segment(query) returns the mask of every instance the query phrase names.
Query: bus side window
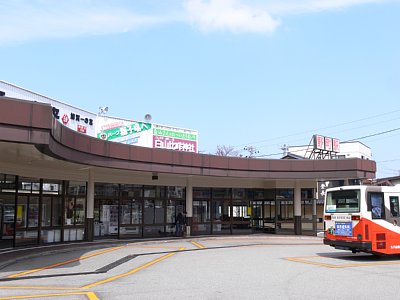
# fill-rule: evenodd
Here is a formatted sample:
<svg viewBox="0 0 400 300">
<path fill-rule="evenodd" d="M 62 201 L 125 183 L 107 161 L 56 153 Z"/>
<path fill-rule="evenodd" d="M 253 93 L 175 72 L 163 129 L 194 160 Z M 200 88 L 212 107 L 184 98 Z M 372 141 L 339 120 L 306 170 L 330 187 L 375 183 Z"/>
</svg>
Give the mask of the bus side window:
<svg viewBox="0 0 400 300">
<path fill-rule="evenodd" d="M 384 219 L 385 217 L 385 210 L 383 193 L 371 192 L 369 193 L 368 194 L 368 209 L 371 210 L 372 214 L 372 219 Z"/>
<path fill-rule="evenodd" d="M 389 197 L 390 201 L 390 209 L 391 217 L 399 217 L 399 197 L 397 196 L 391 196 Z"/>
</svg>

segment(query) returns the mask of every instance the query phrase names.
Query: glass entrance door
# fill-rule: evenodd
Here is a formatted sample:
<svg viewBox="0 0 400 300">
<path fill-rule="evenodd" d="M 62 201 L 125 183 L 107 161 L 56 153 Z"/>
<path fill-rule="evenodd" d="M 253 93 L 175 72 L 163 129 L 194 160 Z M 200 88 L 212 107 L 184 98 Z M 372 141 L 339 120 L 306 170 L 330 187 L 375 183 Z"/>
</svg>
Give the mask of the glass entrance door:
<svg viewBox="0 0 400 300">
<path fill-rule="evenodd" d="M 252 201 L 252 220 L 251 225 L 254 233 L 255 232 L 262 232 L 263 230 L 263 214 L 262 216 L 263 209 L 263 201 Z"/>
<path fill-rule="evenodd" d="M 95 199 L 94 216 L 94 237 L 118 237 L 118 201 L 113 200 Z"/>
<path fill-rule="evenodd" d="M 0 248 L 6 248 L 13 247 L 14 231 L 14 220 L 15 216 L 14 201 L 13 196 L 5 195 L 0 195 Z"/>
</svg>

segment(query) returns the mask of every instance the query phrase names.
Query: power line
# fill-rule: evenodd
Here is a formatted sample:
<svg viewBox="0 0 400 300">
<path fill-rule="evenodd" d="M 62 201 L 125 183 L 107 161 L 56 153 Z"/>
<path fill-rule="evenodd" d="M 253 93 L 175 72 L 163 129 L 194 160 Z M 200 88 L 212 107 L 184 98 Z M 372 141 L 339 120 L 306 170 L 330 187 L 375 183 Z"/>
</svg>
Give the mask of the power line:
<svg viewBox="0 0 400 300">
<path fill-rule="evenodd" d="M 363 118 L 351 121 L 325 127 L 320 128 L 296 133 L 274 138 L 257 141 L 249 143 L 241 144 L 232 147 L 236 148 L 251 144 L 259 144 L 264 142 L 278 140 L 303 134 L 312 132 L 312 133 L 341 126 L 359 122 L 391 114 L 395 113 L 400 112 L 400 108 L 399 110 L 396 110 Z M 376 123 L 374 125 L 386 122 L 388 122 L 387 120 L 382 122 Z M 356 129 L 361 128 L 367 126 L 357 127 Z M 389 121 L 395 120 L 400 118 L 394 118 L 396 119 L 392 119 Z"/>
<path fill-rule="evenodd" d="M 365 136 L 349 140 L 343 142 L 349 142 L 363 139 L 375 136 L 384 134 L 392 132 L 399 130 L 400 130 L 400 126 L 399 128 L 397 128 L 381 132 Z"/>
<path fill-rule="evenodd" d="M 357 141 L 363 139 L 365 139 L 371 137 L 385 134 L 396 131 L 400 130 L 400 127 L 396 128 L 380 132 L 361 137 L 343 141 L 343 143 Z M 271 156 L 280 155 L 283 153 L 281 152 L 277 153 L 263 155 L 255 156 L 256 157 L 266 157 Z M 291 153 L 298 152 L 304 152 L 304 149 L 298 149 L 300 150 L 295 150 L 291 151 Z M 394 161 L 398 160 L 396 159 L 397 160 L 392 160 Z M 377 163 L 379 163 L 378 161 Z"/>
</svg>

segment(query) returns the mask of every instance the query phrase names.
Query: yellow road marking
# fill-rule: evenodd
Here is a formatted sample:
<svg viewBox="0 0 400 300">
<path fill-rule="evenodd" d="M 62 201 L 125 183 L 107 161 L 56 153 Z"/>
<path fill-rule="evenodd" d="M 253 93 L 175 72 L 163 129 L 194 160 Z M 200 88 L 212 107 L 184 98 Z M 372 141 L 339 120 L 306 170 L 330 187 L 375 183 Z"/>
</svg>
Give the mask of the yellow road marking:
<svg viewBox="0 0 400 300">
<path fill-rule="evenodd" d="M 206 248 L 206 247 L 194 241 L 191 241 L 191 243 L 199 248 L 203 249 Z"/>
<path fill-rule="evenodd" d="M 341 268 L 336 265 L 320 263 L 306 260 L 304 260 L 300 258 L 286 258 L 287 260 L 296 262 L 300 262 L 300 263 L 316 265 L 321 266 L 333 268 Z"/>
<path fill-rule="evenodd" d="M 122 248 L 125 246 L 118 246 L 120 247 L 116 247 L 101 251 L 93 253 L 94 254 L 85 255 L 78 258 L 76 258 L 46 266 L 39 268 L 34 269 L 18 273 L 7 276 L 7 278 L 14 278 L 29 274 L 30 274 L 44 270 L 60 266 L 74 262 L 82 260 L 96 256 L 109 252 L 117 250 Z"/>
<path fill-rule="evenodd" d="M 49 290 L 79 290 L 82 288 L 72 287 L 60 287 L 42 286 L 0 286 L 0 289 L 24 289 Z"/>
<path fill-rule="evenodd" d="M 286 258 L 287 260 L 307 264 L 317 265 L 320 266 L 332 268 L 337 268 L 358 267 L 368 266 L 387 265 L 396 265 L 400 264 L 400 262 L 394 261 L 379 262 L 365 263 L 361 263 L 341 264 L 332 264 L 315 262 L 315 261 L 306 260 L 306 258 L 320 258 L 320 256 L 305 256 L 303 257 L 298 257 Z"/>
<path fill-rule="evenodd" d="M 86 285 L 81 287 L 81 289 L 88 289 L 102 284 L 107 283 L 126 276 L 133 274 L 150 266 L 154 264 L 172 256 L 176 254 L 178 252 L 173 252 L 151 261 L 139 267 L 125 273 L 124 273 L 114 276 L 108 278 L 91 284 Z M 178 250 L 183 250 L 186 248 L 181 248 Z"/>
<path fill-rule="evenodd" d="M 55 297 L 75 295 L 84 295 L 90 300 L 100 300 L 94 292 L 73 292 L 71 293 L 67 293 L 47 294 L 43 294 L 29 295 L 17 296 L 13 296 L 1 297 L 0 300 L 13 299 L 27 299 L 31 298 L 50 297 Z"/>
<path fill-rule="evenodd" d="M 133 246 L 128 246 L 126 247 L 137 248 L 158 248 L 156 249 L 162 248 L 166 248 L 177 249 L 181 248 L 179 246 L 163 245 L 142 245 L 144 246 L 136 245 L 131 245 Z"/>
</svg>

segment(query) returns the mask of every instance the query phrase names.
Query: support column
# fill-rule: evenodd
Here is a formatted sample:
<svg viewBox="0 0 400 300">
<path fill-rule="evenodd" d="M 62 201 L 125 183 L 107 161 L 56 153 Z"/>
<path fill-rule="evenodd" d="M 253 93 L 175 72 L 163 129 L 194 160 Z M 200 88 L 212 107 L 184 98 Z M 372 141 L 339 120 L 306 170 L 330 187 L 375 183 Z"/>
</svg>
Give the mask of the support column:
<svg viewBox="0 0 400 300">
<path fill-rule="evenodd" d="M 294 224 L 295 234 L 297 235 L 301 235 L 302 233 L 301 214 L 301 187 L 299 182 L 297 181 L 296 181 L 294 193 Z"/>
<path fill-rule="evenodd" d="M 93 241 L 94 235 L 94 177 L 93 170 L 89 169 L 88 179 L 87 192 L 87 197 L 86 218 L 86 240 L 89 241 Z"/>
<path fill-rule="evenodd" d="M 193 213 L 193 193 L 192 178 L 190 177 L 187 178 L 186 187 L 186 208 L 187 216 L 186 214 L 187 224 L 186 231 L 186 235 L 189 236 L 191 235 L 191 229 Z"/>
<path fill-rule="evenodd" d="M 318 222 L 317 213 L 317 200 L 318 199 L 314 198 L 312 204 L 312 217 L 313 227 L 313 231 L 317 236 L 317 226 Z"/>
</svg>

